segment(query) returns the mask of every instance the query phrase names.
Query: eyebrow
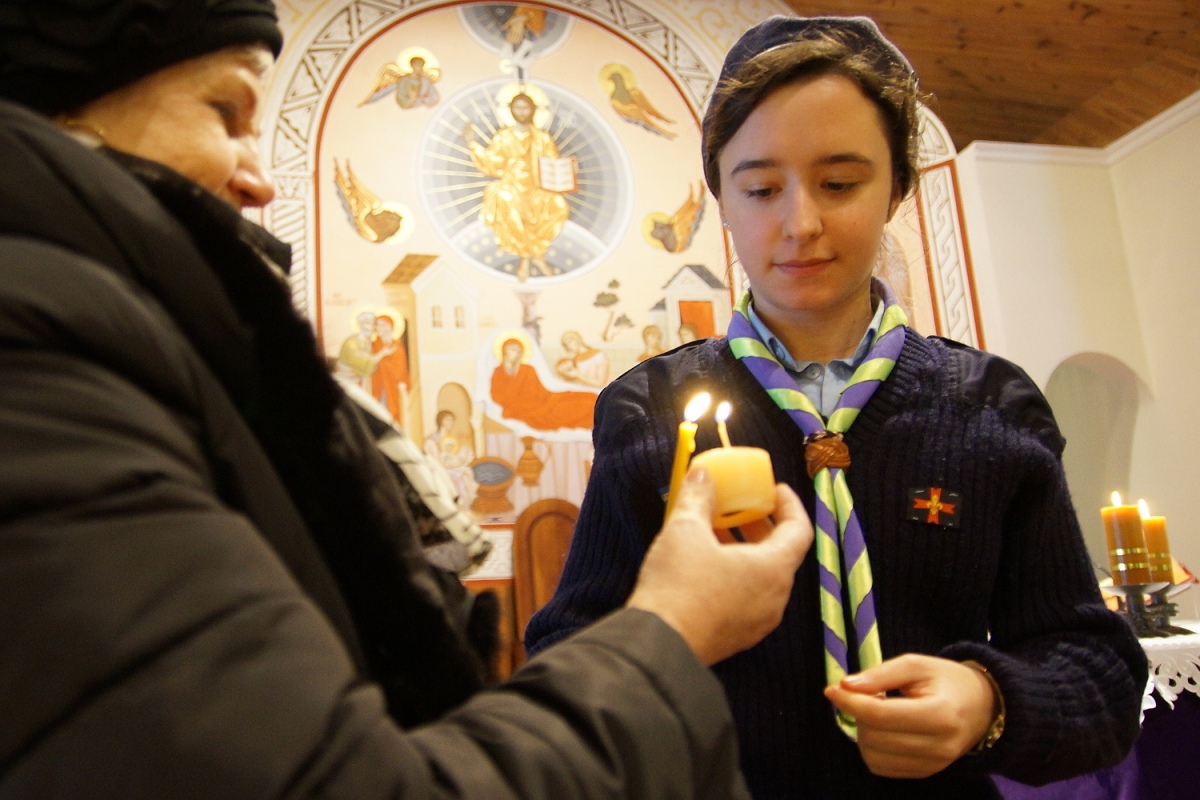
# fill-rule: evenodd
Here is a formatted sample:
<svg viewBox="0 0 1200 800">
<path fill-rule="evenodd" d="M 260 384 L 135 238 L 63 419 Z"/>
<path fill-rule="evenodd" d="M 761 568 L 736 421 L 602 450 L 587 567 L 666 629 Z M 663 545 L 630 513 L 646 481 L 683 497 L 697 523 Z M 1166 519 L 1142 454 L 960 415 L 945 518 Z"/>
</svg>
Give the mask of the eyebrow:
<svg viewBox="0 0 1200 800">
<path fill-rule="evenodd" d="M 839 153 L 824 157 L 816 161 L 817 165 L 832 165 L 846 163 L 855 163 L 874 167 L 874 161 L 860 154 L 854 153 Z M 748 170 L 773 168 L 780 166 L 780 161 L 776 159 L 745 159 L 734 166 L 730 172 L 730 177 Z"/>
</svg>

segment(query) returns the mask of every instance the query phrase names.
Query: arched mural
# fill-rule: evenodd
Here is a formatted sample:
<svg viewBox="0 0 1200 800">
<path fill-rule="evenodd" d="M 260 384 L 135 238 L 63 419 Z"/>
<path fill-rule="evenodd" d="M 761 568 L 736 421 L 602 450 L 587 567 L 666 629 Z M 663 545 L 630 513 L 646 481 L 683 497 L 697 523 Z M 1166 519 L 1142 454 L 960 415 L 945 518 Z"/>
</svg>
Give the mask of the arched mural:
<svg viewBox="0 0 1200 800">
<path fill-rule="evenodd" d="M 526 4 L 375 0 L 327 2 L 276 79 L 278 103 L 268 157 L 279 192 L 263 223 L 294 246 L 293 293 L 297 306 L 312 319 L 331 366 L 351 375 L 378 396 L 418 442 L 435 435 L 474 455 L 478 475 L 456 461 L 462 484 L 488 495 L 477 510 L 486 521 L 509 522 L 528 502 L 550 496 L 581 502 L 592 455 L 589 430 L 574 411 L 541 415 L 513 398 L 513 386 L 537 395 L 540 410 L 574 408 L 638 360 L 696 335 L 723 335 L 741 280 L 703 179 L 699 156 L 699 119 L 715 78 L 686 27 L 675 30 L 651 8 L 625 0 Z M 917 329 L 978 345 L 981 341 L 955 184 L 953 147 L 939 122 L 928 114 L 923 142 L 924 173 L 920 195 L 897 214 L 885 267 L 910 304 Z M 453 412 L 456 436 L 438 432 L 449 410 Z M 521 352 L 506 364 L 503 345 L 517 341 Z M 441 407 L 453 395 L 456 408 Z"/>
</svg>

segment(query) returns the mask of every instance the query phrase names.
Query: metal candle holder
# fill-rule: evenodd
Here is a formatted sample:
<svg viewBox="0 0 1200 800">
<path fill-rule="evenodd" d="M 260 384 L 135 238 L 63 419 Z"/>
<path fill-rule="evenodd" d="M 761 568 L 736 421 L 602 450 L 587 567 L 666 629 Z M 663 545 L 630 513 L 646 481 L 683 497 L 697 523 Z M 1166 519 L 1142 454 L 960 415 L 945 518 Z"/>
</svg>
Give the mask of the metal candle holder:
<svg viewBox="0 0 1200 800">
<path fill-rule="evenodd" d="M 1168 593 L 1173 584 L 1169 583 L 1164 588 L 1150 592 L 1150 602 L 1147 607 L 1148 612 L 1152 615 L 1154 624 L 1158 630 L 1163 631 L 1168 635 L 1190 635 L 1194 631 L 1170 624 L 1169 619 L 1177 614 L 1178 606 L 1169 600 Z"/>
<path fill-rule="evenodd" d="M 1104 589 L 1123 596 L 1119 601 L 1126 620 L 1139 638 L 1153 638 L 1189 634 L 1193 631 L 1169 624 L 1169 617 L 1176 615 L 1177 606 L 1167 598 L 1167 591 L 1173 584 L 1163 581 L 1138 584 L 1113 585 Z M 1147 595 L 1152 599 L 1148 605 L 1145 600 Z"/>
</svg>

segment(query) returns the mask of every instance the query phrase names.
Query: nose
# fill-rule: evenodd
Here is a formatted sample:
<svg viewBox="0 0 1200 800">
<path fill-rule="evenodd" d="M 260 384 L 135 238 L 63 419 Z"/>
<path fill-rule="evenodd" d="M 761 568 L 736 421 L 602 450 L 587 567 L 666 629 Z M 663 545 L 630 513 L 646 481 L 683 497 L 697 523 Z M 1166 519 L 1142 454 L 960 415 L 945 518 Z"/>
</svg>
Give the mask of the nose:
<svg viewBox="0 0 1200 800">
<path fill-rule="evenodd" d="M 823 229 L 822 211 L 818 200 L 804 187 L 796 187 L 788 191 L 782 210 L 784 216 L 782 223 L 784 238 L 803 241 L 819 236 Z"/>
<path fill-rule="evenodd" d="M 230 179 L 228 187 L 235 203 L 239 209 L 263 207 L 275 197 L 275 188 L 263 165 L 259 152 L 257 138 L 252 136 L 241 137 L 238 143 L 238 160 L 233 174 Z"/>
</svg>

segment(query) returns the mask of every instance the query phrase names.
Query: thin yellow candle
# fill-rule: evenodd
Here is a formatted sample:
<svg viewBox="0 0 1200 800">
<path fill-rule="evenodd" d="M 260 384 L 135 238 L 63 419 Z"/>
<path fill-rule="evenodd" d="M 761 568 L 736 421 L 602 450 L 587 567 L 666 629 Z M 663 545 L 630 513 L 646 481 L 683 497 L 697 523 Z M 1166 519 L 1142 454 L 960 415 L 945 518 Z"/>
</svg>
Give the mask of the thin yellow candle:
<svg viewBox="0 0 1200 800">
<path fill-rule="evenodd" d="M 1101 513 L 1107 541 L 1113 584 L 1118 585 L 1144 584 L 1151 582 L 1145 537 L 1143 532 L 1141 516 L 1136 505 L 1122 505 L 1119 491 L 1112 493 L 1112 506 L 1102 508 Z"/>
<path fill-rule="evenodd" d="M 729 448 L 731 445 L 727 429 L 726 422 L 731 412 L 731 404 L 725 400 L 718 404 L 714 417 L 717 423 L 719 437 L 724 448 Z"/>
<path fill-rule="evenodd" d="M 707 392 L 701 392 L 692 398 L 685 409 L 684 420 L 680 423 L 669 486 L 665 515 L 669 516 L 672 510 L 684 477 L 687 471 L 690 458 L 695 449 L 695 435 L 697 428 L 696 422 L 707 410 L 711 402 L 711 395 Z"/>
<path fill-rule="evenodd" d="M 1165 517 L 1151 515 L 1145 500 L 1139 500 L 1138 504 L 1147 549 L 1150 574 L 1150 582 L 1173 582 L 1173 563 L 1168 541 Z"/>
</svg>

